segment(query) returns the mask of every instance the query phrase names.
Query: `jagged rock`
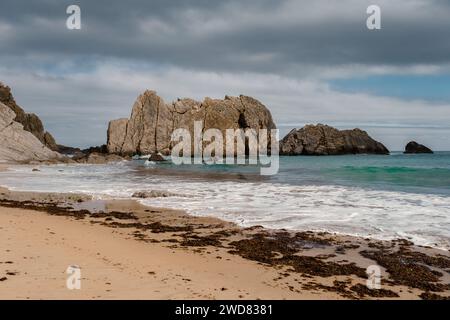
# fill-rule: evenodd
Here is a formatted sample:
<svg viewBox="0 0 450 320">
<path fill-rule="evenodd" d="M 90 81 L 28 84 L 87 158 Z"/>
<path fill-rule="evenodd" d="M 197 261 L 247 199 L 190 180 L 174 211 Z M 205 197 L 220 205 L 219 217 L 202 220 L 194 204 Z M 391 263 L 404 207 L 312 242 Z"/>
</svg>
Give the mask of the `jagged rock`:
<svg viewBox="0 0 450 320">
<path fill-rule="evenodd" d="M 23 162 L 35 160 L 41 161 L 61 158 L 60 154 L 49 149 L 31 133 L 29 131 L 25 131 L 22 124 L 15 121 L 16 115 L 11 108 L 0 102 L 0 161 Z"/>
<path fill-rule="evenodd" d="M 125 153 L 125 149 L 131 150 L 133 146 L 124 146 L 124 141 L 127 134 L 128 119 L 122 118 L 123 119 L 114 120 L 109 122 L 107 133 L 107 144 L 108 152 L 116 154 Z M 133 153 L 131 151 L 127 153 Z"/>
<path fill-rule="evenodd" d="M 54 138 L 49 132 L 45 131 L 43 137 L 43 143 L 52 150 L 57 152 L 59 151 L 58 146 Z"/>
<path fill-rule="evenodd" d="M 30 113 L 26 113 L 16 102 L 11 92 L 11 89 L 0 82 L 0 102 L 10 108 L 16 115 L 14 121 L 22 124 L 24 130 L 31 133 L 43 143 L 47 147 L 54 151 L 58 151 L 58 148 L 54 138 L 51 134 L 45 131 L 42 122 L 38 116 L 34 114 Z"/>
<path fill-rule="evenodd" d="M 319 124 L 317 125 L 308 125 L 300 129 L 294 129 L 283 138 L 280 143 L 280 155 L 331 155 L 354 154 L 388 154 L 389 150 L 382 144 L 372 139 L 366 132 L 359 129 L 345 130 L 341 131 L 326 125 Z"/>
<path fill-rule="evenodd" d="M 406 145 L 404 153 L 407 154 L 428 153 L 433 153 L 433 151 L 427 147 L 414 141 L 411 141 Z"/>
<path fill-rule="evenodd" d="M 182 128 L 188 129 L 193 138 L 194 126 L 194 121 L 203 121 L 203 131 L 212 128 L 220 129 L 224 135 L 226 129 L 251 128 L 256 130 L 263 129 L 276 129 L 269 110 L 257 100 L 247 96 L 233 97 L 226 96 L 224 100 L 205 98 L 202 103 L 191 99 L 179 99 L 172 103 L 167 104 L 153 91 L 146 91 L 137 98 L 133 106 L 130 119 L 122 119 L 114 120 L 109 123 L 107 147 L 109 153 L 122 154 L 150 154 L 159 152 L 167 156 L 174 144 L 170 142 L 172 133 L 175 129 Z"/>
</svg>

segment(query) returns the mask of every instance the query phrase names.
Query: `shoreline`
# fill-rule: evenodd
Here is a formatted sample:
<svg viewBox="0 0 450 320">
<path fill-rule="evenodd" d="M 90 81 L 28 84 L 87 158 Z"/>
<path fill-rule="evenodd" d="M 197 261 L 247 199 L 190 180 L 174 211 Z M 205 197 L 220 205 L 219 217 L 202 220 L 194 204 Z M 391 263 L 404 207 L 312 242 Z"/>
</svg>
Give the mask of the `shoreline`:
<svg viewBox="0 0 450 320">
<path fill-rule="evenodd" d="M 324 232 L 339 236 L 347 236 L 359 238 L 369 238 L 375 241 L 390 241 L 400 239 L 404 239 L 413 243 L 418 246 L 430 247 L 450 252 L 450 245 L 447 235 L 438 229 L 425 229 L 423 233 L 413 228 L 402 228 L 403 220 L 398 218 L 410 212 L 398 208 L 406 201 L 415 203 L 426 202 L 429 195 L 437 197 L 439 202 L 431 207 L 431 214 L 442 217 L 439 205 L 447 206 L 447 197 L 443 200 L 444 194 L 432 194 L 403 190 L 397 190 L 373 188 L 361 186 L 352 186 L 330 183 L 329 185 L 315 184 L 307 185 L 286 183 L 292 190 L 282 195 L 288 197 L 299 192 L 307 195 L 317 191 L 321 192 L 319 199 L 312 197 L 306 198 L 309 202 L 299 205 L 308 209 L 305 215 L 307 221 L 293 224 L 288 220 L 296 218 L 295 204 L 287 209 L 287 213 L 282 212 L 273 223 L 264 221 L 266 206 L 261 207 L 255 206 L 256 219 L 252 219 L 253 210 L 246 210 L 247 202 L 240 202 L 237 207 L 244 214 L 241 219 L 238 211 L 230 213 L 223 204 L 229 199 L 217 197 L 217 201 L 213 197 L 211 206 L 218 208 L 214 212 L 210 212 L 209 202 L 203 201 L 196 193 L 193 197 L 193 205 L 183 203 L 183 201 L 171 201 L 171 196 L 192 197 L 183 191 L 172 191 L 173 184 L 166 185 L 163 180 L 163 186 L 158 186 L 152 182 L 137 189 L 135 184 L 126 184 L 127 192 L 122 192 L 121 188 L 116 188 L 117 184 L 110 184 L 105 188 L 109 191 L 105 193 L 95 185 L 89 185 L 86 190 L 91 190 L 88 194 L 99 199 L 109 200 L 116 199 L 123 199 L 136 200 L 144 205 L 160 207 L 173 210 L 185 210 L 187 214 L 198 217 L 213 217 L 238 224 L 243 228 L 261 224 L 267 229 L 285 229 L 293 232 L 312 231 L 316 233 Z M 52 163 L 41 163 L 25 164 L 13 163 L 0 165 L 0 173 L 10 168 L 13 172 L 15 167 L 28 169 L 32 175 L 33 171 L 40 171 L 39 166 L 53 168 L 59 180 L 59 184 L 53 183 L 45 192 L 40 188 L 35 188 L 33 183 L 26 182 L 15 191 L 24 191 L 55 193 L 70 193 L 74 190 L 85 190 L 84 185 L 73 175 L 77 184 L 71 188 L 62 191 L 60 185 L 64 185 L 64 176 L 59 176 L 59 172 L 63 172 L 66 163 L 60 163 L 61 167 Z M 382 221 L 371 220 L 365 221 L 364 216 L 365 212 L 355 212 L 356 218 L 353 222 L 353 215 L 344 211 L 345 216 L 339 216 L 339 211 L 329 210 L 328 206 L 341 206 L 345 209 L 354 207 L 371 208 L 383 208 L 387 201 L 393 201 L 391 213 L 386 209 L 387 216 Z M 159 168 L 151 173 L 159 178 L 172 172 L 176 178 L 197 177 L 202 173 L 186 172 L 163 168 L 164 172 L 160 172 Z M 335 226 L 327 223 L 327 217 L 331 221 L 348 218 L 349 223 Z M 222 182 L 223 177 L 207 174 L 204 181 Z M 323 187 L 331 189 L 333 197 L 328 205 L 321 206 L 322 199 L 326 199 L 330 195 L 329 190 L 322 191 Z M 88 164 L 76 163 L 75 168 L 91 168 L 95 171 L 96 164 Z M 252 188 L 249 192 L 256 196 L 257 201 L 266 201 L 263 197 L 257 198 L 262 193 Z M 421 217 L 414 220 L 411 226 L 420 225 L 425 220 Z M 131 190 L 142 193 L 150 192 L 148 196 L 133 196 Z M 30 177 L 38 184 L 41 183 L 38 172 Z M 322 217 L 317 224 L 313 218 L 308 224 L 308 216 Z M 234 181 L 235 177 L 225 176 L 225 182 Z M 376 201 L 369 203 L 365 202 L 378 197 L 385 202 Z M 27 180 L 27 174 L 22 171 L 22 179 Z M 392 223 L 384 224 L 392 216 Z M 241 184 L 245 186 L 252 185 L 253 180 L 249 180 L 250 184 Z M 344 193 L 344 202 L 338 199 Z M 448 220 L 441 219 L 442 223 L 448 224 Z M 138 166 L 144 174 L 146 169 Z M 110 163 L 111 167 L 115 167 L 116 163 Z M 9 188 L 8 184 L 4 184 L 3 188 Z M 266 190 L 267 194 L 271 194 L 271 190 Z M 285 223 L 276 223 L 279 221 L 288 221 Z M 162 197 L 158 197 L 157 193 L 161 193 Z M 439 225 L 439 220 L 433 225 Z M 364 228 L 367 222 L 369 228 Z M 421 198 L 416 200 L 415 195 Z M 349 202 L 349 199 L 358 203 Z M 414 207 L 413 210 L 422 208 Z M 430 228 L 430 224 L 424 226 Z M 123 167 L 128 168 L 128 164 Z M 319 206 L 315 205 L 319 201 Z"/>
<path fill-rule="evenodd" d="M 183 211 L 143 206 L 135 200 L 93 200 L 84 195 L 11 191 L 0 187 L 0 221 L 2 238 L 0 252 L 6 252 L 10 265 L 0 260 L 0 278 L 7 277 L 0 285 L 11 290 L 1 290 L 0 298 L 25 299 L 42 299 L 54 297 L 60 299 L 83 298 L 114 299 L 330 299 L 438 299 L 450 296 L 450 252 L 443 250 L 416 246 L 405 240 L 384 241 L 318 232 L 292 232 L 284 230 L 271 230 L 258 227 L 243 228 L 216 218 L 190 216 Z M 109 271 L 102 275 L 89 275 L 85 282 L 98 283 L 104 277 L 113 279 L 84 290 L 68 290 L 65 286 L 65 267 L 75 263 L 90 272 L 90 266 L 101 265 Z M 58 268 L 51 273 L 44 268 L 50 263 L 42 254 L 70 245 L 68 235 L 71 243 L 79 243 L 72 261 L 66 265 L 56 264 Z M 366 267 L 377 264 L 381 271 L 381 289 L 367 289 Z M 143 268 L 149 264 L 156 270 L 155 261 L 160 261 L 157 271 L 140 271 L 131 275 L 129 271 Z M 35 260 L 30 264 L 24 252 L 28 247 Z M 67 254 L 61 252 L 61 256 L 54 254 L 49 260 L 62 260 Z M 110 242 L 123 249 L 115 253 L 110 246 Z M 124 288 L 134 282 L 133 292 Z M 51 279 L 48 284 L 41 284 L 42 279 Z M 88 254 L 91 250 L 98 251 L 94 257 Z M 48 241 L 59 235 L 59 242 Z M 37 272 L 44 277 L 29 277 Z M 93 241 L 87 243 L 86 232 Z M 25 247 L 20 242 L 29 241 Z M 114 284 L 115 289 L 107 289 Z M 163 283 L 166 289 L 160 289 Z"/>
</svg>

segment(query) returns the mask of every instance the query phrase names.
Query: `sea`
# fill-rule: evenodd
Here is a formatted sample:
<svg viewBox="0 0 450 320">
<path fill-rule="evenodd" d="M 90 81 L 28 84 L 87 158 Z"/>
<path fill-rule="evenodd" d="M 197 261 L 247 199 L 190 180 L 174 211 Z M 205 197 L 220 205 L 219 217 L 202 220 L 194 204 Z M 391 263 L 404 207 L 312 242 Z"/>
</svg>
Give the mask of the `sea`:
<svg viewBox="0 0 450 320">
<path fill-rule="evenodd" d="M 158 197 L 139 200 L 143 205 L 180 209 L 197 216 L 211 216 L 234 222 L 245 227 L 260 225 L 268 228 L 321 231 L 386 240 L 401 238 L 410 240 L 416 244 L 450 250 L 450 152 L 437 152 L 433 154 L 422 154 L 406 155 L 400 152 L 393 152 L 389 155 L 298 156 L 280 157 L 280 166 L 278 174 L 271 176 L 261 176 L 259 167 L 254 165 L 194 164 L 175 165 L 169 161 L 156 163 L 140 159 L 104 165 L 69 165 L 13 166 L 8 171 L 0 172 L 0 185 L 14 190 L 33 191 L 87 193 L 98 199 L 130 198 L 134 192 L 154 190 L 168 192 L 167 197 Z"/>
</svg>

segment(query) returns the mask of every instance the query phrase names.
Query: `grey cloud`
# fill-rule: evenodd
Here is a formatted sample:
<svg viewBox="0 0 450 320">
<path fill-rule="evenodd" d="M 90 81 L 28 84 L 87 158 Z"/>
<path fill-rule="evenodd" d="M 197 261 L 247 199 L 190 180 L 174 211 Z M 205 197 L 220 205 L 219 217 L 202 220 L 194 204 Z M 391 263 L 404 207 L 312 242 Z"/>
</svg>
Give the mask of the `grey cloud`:
<svg viewBox="0 0 450 320">
<path fill-rule="evenodd" d="M 321 79 L 343 76 L 349 77 L 365 73 L 423 73 L 448 72 L 450 64 L 450 2 L 442 0 L 408 0 L 400 1 L 378 0 L 307 1 L 293 0 L 233 0 L 227 1 L 189 0 L 115 1 L 1 0 L 0 5 L 0 80 L 11 86 L 18 101 L 27 111 L 38 113 L 61 144 L 84 146 L 104 143 L 108 120 L 128 116 L 134 99 L 145 89 L 155 89 L 167 100 L 188 96 L 201 99 L 205 96 L 222 97 L 225 93 L 254 95 L 270 108 L 277 122 L 288 122 L 300 125 L 307 122 L 325 122 L 330 124 L 359 123 L 404 124 L 408 125 L 449 123 L 449 106 L 417 101 L 409 102 L 360 94 L 347 94 L 331 91 Z M 365 28 L 366 7 L 374 2 L 382 7 L 382 30 L 371 32 Z M 73 3 L 81 5 L 83 27 L 80 32 L 65 29 L 66 7 Z M 400 149 L 407 135 L 413 137 L 414 129 L 390 141 L 385 128 L 373 127 L 373 133 L 395 149 Z M 426 142 L 436 149 L 450 149 L 450 142 L 441 138 L 442 131 L 432 130 L 437 144 L 433 146 L 431 136 Z"/>
<path fill-rule="evenodd" d="M 406 1 L 396 2 L 381 0 L 383 30 L 369 32 L 365 26 L 365 8 L 374 1 L 362 0 L 345 0 L 335 4 L 328 1 L 201 1 L 76 1 L 82 8 L 83 29 L 79 31 L 70 31 L 65 28 L 65 7 L 73 1 L 42 1 L 29 4 L 22 1 L 6 1 L 0 4 L 0 22 L 9 25 L 11 36 L 2 41 L 0 57 L 13 56 L 18 54 L 37 55 L 51 55 L 59 59 L 74 58 L 78 56 L 105 57 L 140 60 L 189 68 L 218 71 L 232 70 L 282 73 L 287 74 L 295 70 L 305 70 L 310 66 L 338 66 L 347 64 L 384 65 L 440 64 L 450 63 L 450 5 L 445 1 Z"/>
</svg>

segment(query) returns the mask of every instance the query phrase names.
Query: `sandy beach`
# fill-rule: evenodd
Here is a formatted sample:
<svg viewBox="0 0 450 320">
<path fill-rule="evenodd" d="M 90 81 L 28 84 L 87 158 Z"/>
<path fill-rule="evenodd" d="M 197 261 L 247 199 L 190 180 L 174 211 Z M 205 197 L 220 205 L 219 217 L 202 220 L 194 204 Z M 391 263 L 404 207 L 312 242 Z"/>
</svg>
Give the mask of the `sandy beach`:
<svg viewBox="0 0 450 320">
<path fill-rule="evenodd" d="M 145 207 L 131 200 L 95 201 L 84 195 L 13 192 L 3 188 L 0 193 L 0 299 L 420 299 L 440 299 L 450 296 L 450 254 L 446 251 L 414 246 L 406 241 L 385 242 L 323 233 L 302 232 L 294 233 L 281 230 L 268 230 L 258 227 L 244 229 L 232 224 L 213 218 L 192 217 L 180 211 Z M 66 269 L 73 264 L 81 268 L 81 290 L 68 290 Z M 377 264 L 381 271 L 381 289 L 368 289 L 366 267 Z"/>
<path fill-rule="evenodd" d="M 59 217 L 54 217 L 41 213 L 28 210 L 1 208 L 2 254 L 1 275 L 8 278 L 1 283 L 0 299 L 90 299 L 100 298 L 113 299 L 192 299 L 291 298 L 298 296 L 282 287 L 274 287 L 269 283 L 276 275 L 276 271 L 262 267 L 234 256 L 227 256 L 215 251 L 210 254 L 196 253 L 184 250 L 174 250 L 160 244 L 137 242 L 125 232 Z M 79 265 L 82 271 L 82 290 L 68 290 L 65 285 L 67 276 L 65 270 L 70 265 Z"/>
<path fill-rule="evenodd" d="M 0 299 L 85 299 L 96 298 L 119 299 L 285 299 L 302 297 L 307 298 L 314 296 L 307 292 L 300 294 L 289 291 L 286 284 L 278 285 L 272 280 L 278 276 L 278 271 L 227 253 L 222 249 L 207 246 L 205 250 L 176 249 L 171 246 L 171 242 L 163 242 L 168 238 L 165 233 L 152 235 L 153 241 L 136 241 L 133 233 L 136 229 L 109 228 L 91 223 L 90 219 L 76 220 L 69 217 L 52 216 L 45 213 L 31 210 L 0 207 L 1 245 L 0 275 L 8 278 L 1 282 Z M 79 265 L 82 271 L 82 290 L 67 290 L 66 285 L 66 268 L 71 265 Z M 329 293 L 328 298 L 338 297 Z"/>
</svg>

